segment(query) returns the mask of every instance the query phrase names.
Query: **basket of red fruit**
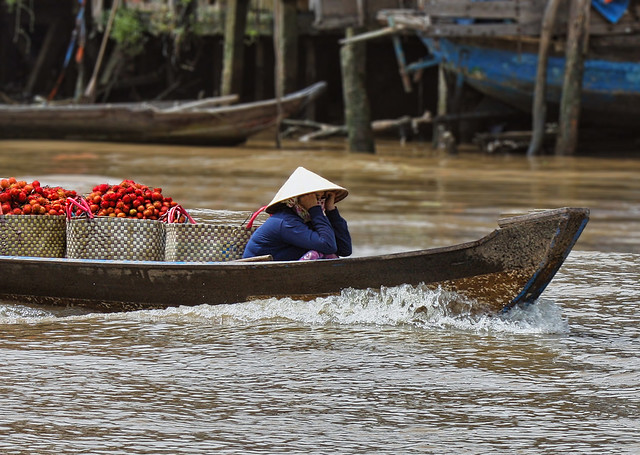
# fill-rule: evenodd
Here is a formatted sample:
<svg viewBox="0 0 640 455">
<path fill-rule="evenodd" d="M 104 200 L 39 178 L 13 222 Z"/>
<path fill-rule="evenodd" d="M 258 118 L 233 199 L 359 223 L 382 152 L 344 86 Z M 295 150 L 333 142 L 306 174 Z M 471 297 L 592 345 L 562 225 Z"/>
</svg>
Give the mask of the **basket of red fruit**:
<svg viewBox="0 0 640 455">
<path fill-rule="evenodd" d="M 65 228 L 65 206 L 67 198 L 76 196 L 76 192 L 59 187 L 42 186 L 37 180 L 30 183 L 11 177 L 0 180 L 0 255 L 9 256 L 52 257 L 60 258 L 65 256 L 66 237 Z"/>
<path fill-rule="evenodd" d="M 130 180 L 125 180 L 117 185 L 102 184 L 95 186 L 88 196 L 69 199 L 67 214 L 67 258 L 118 260 L 156 261 L 164 260 L 164 224 L 158 219 L 173 206 L 178 205 L 170 198 L 164 197 L 160 188 L 152 188 Z"/>
</svg>

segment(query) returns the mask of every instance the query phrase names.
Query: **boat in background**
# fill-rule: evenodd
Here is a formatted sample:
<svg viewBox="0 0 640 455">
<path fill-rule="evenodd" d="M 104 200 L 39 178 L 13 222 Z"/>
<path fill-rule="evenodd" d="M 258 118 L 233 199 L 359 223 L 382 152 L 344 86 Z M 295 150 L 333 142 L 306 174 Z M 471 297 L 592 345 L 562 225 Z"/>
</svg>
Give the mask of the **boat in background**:
<svg viewBox="0 0 640 455">
<path fill-rule="evenodd" d="M 282 98 L 246 103 L 226 105 L 236 98 L 224 97 L 182 102 L 93 104 L 41 105 L 0 105 L 0 138 L 56 139 L 206 145 L 235 145 L 245 142 L 249 137 L 275 125 L 278 120 L 296 114 L 326 90 L 326 82 L 319 82 L 311 86 Z"/>
<path fill-rule="evenodd" d="M 422 41 L 428 49 L 431 57 L 442 64 L 446 71 L 462 78 L 464 82 L 483 94 L 527 114 L 531 114 L 538 62 L 537 45 L 527 45 L 508 38 L 432 38 L 421 36 Z M 624 126 L 635 125 L 640 111 L 640 60 L 627 60 L 612 49 L 610 54 L 589 55 L 585 60 L 582 86 L 581 109 L 581 120 L 600 126 Z M 550 113 L 558 109 L 562 95 L 566 57 L 552 54 L 547 61 L 546 101 L 551 108 Z"/>
<path fill-rule="evenodd" d="M 25 304 L 55 305 L 65 307 L 78 306 L 94 311 L 109 312 L 164 308 L 184 305 L 229 304 L 270 297 L 304 299 L 340 294 L 344 289 L 378 289 L 406 284 L 441 289 L 455 293 L 466 309 L 474 312 L 493 314 L 506 311 L 516 305 L 535 302 L 553 278 L 576 243 L 589 218 L 589 210 L 584 208 L 561 208 L 505 218 L 498 221 L 499 229 L 476 241 L 445 247 L 367 257 L 356 257 L 311 261 L 302 261 L 240 260 L 224 262 L 181 262 L 101 260 L 0 256 L 0 298 Z"/>
<path fill-rule="evenodd" d="M 584 4 L 559 0 L 458 0 L 454 2 L 427 0 L 417 8 L 378 10 L 377 18 L 386 28 L 351 38 L 350 42 L 392 34 L 405 90 L 410 91 L 409 74 L 438 65 L 452 76 L 450 85 L 454 92 L 451 108 L 459 118 L 481 118 L 482 109 L 467 105 L 464 113 L 461 107 L 461 89 L 466 83 L 488 99 L 501 102 L 506 109 L 501 109 L 497 103 L 485 103 L 484 110 L 491 110 L 503 117 L 521 112 L 531 116 L 536 90 L 543 90 L 550 118 L 556 117 L 565 85 L 580 85 L 580 121 L 598 126 L 635 126 L 635 118 L 640 112 L 640 65 L 637 50 L 640 45 L 640 21 L 637 5 L 631 5 L 629 0 L 593 0 Z M 427 48 L 423 59 L 407 65 L 398 36 L 399 33 L 414 33 Z M 574 49 L 584 47 L 581 84 L 575 81 L 581 71 L 573 65 L 565 81 L 566 64 L 578 60 Z M 538 66 L 546 69 L 546 77 L 537 77 Z M 579 37 L 586 37 L 581 44 L 572 42 Z"/>
</svg>

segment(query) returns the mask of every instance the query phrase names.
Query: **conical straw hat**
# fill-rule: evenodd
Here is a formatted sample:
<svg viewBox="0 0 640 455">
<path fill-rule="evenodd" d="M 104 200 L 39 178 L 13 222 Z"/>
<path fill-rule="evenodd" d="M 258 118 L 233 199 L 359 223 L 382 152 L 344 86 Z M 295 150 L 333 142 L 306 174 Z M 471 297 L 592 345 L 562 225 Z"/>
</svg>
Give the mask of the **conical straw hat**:
<svg viewBox="0 0 640 455">
<path fill-rule="evenodd" d="M 272 213 L 276 205 L 288 199 L 312 192 L 331 191 L 335 192 L 335 203 L 345 198 L 348 194 L 347 190 L 302 167 L 298 167 L 290 176 L 278 191 L 272 200 L 267 206 L 266 213 Z"/>
</svg>

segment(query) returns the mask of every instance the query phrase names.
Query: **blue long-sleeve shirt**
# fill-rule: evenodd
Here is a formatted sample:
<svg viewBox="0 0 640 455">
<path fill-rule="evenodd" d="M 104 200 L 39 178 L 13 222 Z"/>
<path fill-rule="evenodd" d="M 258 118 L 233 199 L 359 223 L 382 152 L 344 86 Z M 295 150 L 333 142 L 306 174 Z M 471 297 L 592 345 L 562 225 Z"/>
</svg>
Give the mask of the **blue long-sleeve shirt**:
<svg viewBox="0 0 640 455">
<path fill-rule="evenodd" d="M 244 258 L 266 255 L 271 255 L 274 260 L 297 260 L 309 250 L 315 250 L 324 254 L 336 254 L 340 256 L 349 256 L 352 252 L 351 238 L 346 221 L 341 217 L 337 208 L 324 214 L 320 206 L 313 206 L 308 211 L 311 217 L 310 223 L 306 223 L 291 208 L 285 208 L 275 213 L 270 217 L 254 232 L 247 245 L 243 254 Z"/>
</svg>

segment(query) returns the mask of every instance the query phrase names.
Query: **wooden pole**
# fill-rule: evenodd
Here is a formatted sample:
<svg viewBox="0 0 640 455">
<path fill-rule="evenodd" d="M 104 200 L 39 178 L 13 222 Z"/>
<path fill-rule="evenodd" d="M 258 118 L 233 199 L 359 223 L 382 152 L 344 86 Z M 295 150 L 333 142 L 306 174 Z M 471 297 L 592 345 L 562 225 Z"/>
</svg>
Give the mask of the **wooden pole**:
<svg viewBox="0 0 640 455">
<path fill-rule="evenodd" d="M 545 10 L 542 25 L 539 48 L 538 62 L 534 94 L 532 113 L 533 118 L 532 139 L 527 152 L 527 155 L 531 156 L 539 154 L 543 142 L 546 117 L 546 100 L 545 102 L 547 67 L 549 50 L 556 20 L 558 7 L 563 0 L 548 0 Z"/>
<path fill-rule="evenodd" d="M 283 118 L 281 101 L 284 94 L 284 85 L 280 80 L 280 76 L 283 72 L 284 63 L 283 59 L 282 48 L 280 41 L 282 34 L 280 31 L 283 26 L 281 23 L 283 16 L 280 12 L 282 4 L 279 0 L 276 0 L 273 5 L 273 24 L 274 28 L 273 33 L 273 42 L 275 58 L 274 67 L 274 74 L 275 96 L 277 103 L 276 136 L 276 148 L 281 149 L 282 145 L 280 133 L 281 123 Z"/>
<path fill-rule="evenodd" d="M 588 28 L 590 7 L 591 2 L 587 0 L 572 0 L 569 18 L 566 51 L 566 61 L 562 95 L 560 107 L 559 128 L 555 151 L 555 155 L 570 155 L 575 153 L 577 147 L 578 137 L 579 116 L 581 104 L 582 84 L 584 64 L 584 58 L 587 48 L 589 32 Z"/>
<path fill-rule="evenodd" d="M 3 62 L 0 66 L 0 86 L 4 85 L 10 75 L 13 76 L 13 72 L 9 62 L 16 60 L 14 59 L 10 59 L 10 54 L 11 40 L 9 36 L 10 30 L 8 15 L 6 11 L 8 7 L 5 1 L 0 4 L 0 62 Z"/>
<path fill-rule="evenodd" d="M 265 44 L 262 38 L 259 35 L 255 42 L 255 80 L 254 82 L 255 98 L 257 100 L 265 99 L 265 81 L 266 77 L 265 64 Z"/>
<path fill-rule="evenodd" d="M 317 81 L 317 63 L 316 46 L 312 37 L 307 37 L 304 42 L 304 58 L 305 68 L 306 68 L 304 77 L 305 81 L 305 86 L 309 86 Z M 316 104 L 314 100 L 305 106 L 305 118 L 311 120 L 316 120 Z"/>
<path fill-rule="evenodd" d="M 95 102 L 97 84 L 97 80 L 104 56 L 107 44 L 119 5 L 119 0 L 114 0 L 112 6 L 105 31 L 103 37 L 93 73 L 84 93 L 85 102 L 91 103 Z"/>
<path fill-rule="evenodd" d="M 438 64 L 438 86 L 437 109 L 437 117 L 445 116 L 448 112 L 448 87 L 444 69 L 442 64 Z M 432 128 L 432 146 L 436 147 L 440 140 L 439 136 L 441 131 L 441 125 L 434 121 Z"/>
<path fill-rule="evenodd" d="M 277 29 L 279 34 L 278 41 L 278 52 L 282 59 L 282 65 L 279 66 L 278 70 L 276 83 L 281 85 L 280 93 L 285 94 L 293 92 L 297 89 L 298 69 L 298 43 L 297 4 L 296 0 L 275 0 L 279 4 L 275 11 L 279 16 L 277 19 L 280 26 Z"/>
<path fill-rule="evenodd" d="M 242 90 L 244 50 L 244 40 L 246 25 L 249 0 L 227 0 L 225 23 L 224 42 L 223 70 L 221 92 L 223 96 L 234 94 L 242 95 Z"/>
<path fill-rule="evenodd" d="M 341 49 L 341 62 L 343 86 L 343 95 L 345 107 L 345 121 L 348 133 L 349 150 L 356 152 L 375 153 L 375 147 L 371 123 L 370 108 L 366 90 L 366 43 L 344 44 Z M 346 32 L 347 39 L 355 34 L 353 28 L 348 28 Z"/>
<path fill-rule="evenodd" d="M 36 87 L 42 76 L 44 70 L 49 70 L 48 65 L 52 55 L 55 55 L 56 46 L 59 42 L 60 37 L 64 32 L 64 26 L 67 26 L 62 19 L 58 18 L 52 21 L 49 25 L 41 48 L 33 68 L 27 81 L 24 91 L 28 94 L 34 93 Z"/>
</svg>

